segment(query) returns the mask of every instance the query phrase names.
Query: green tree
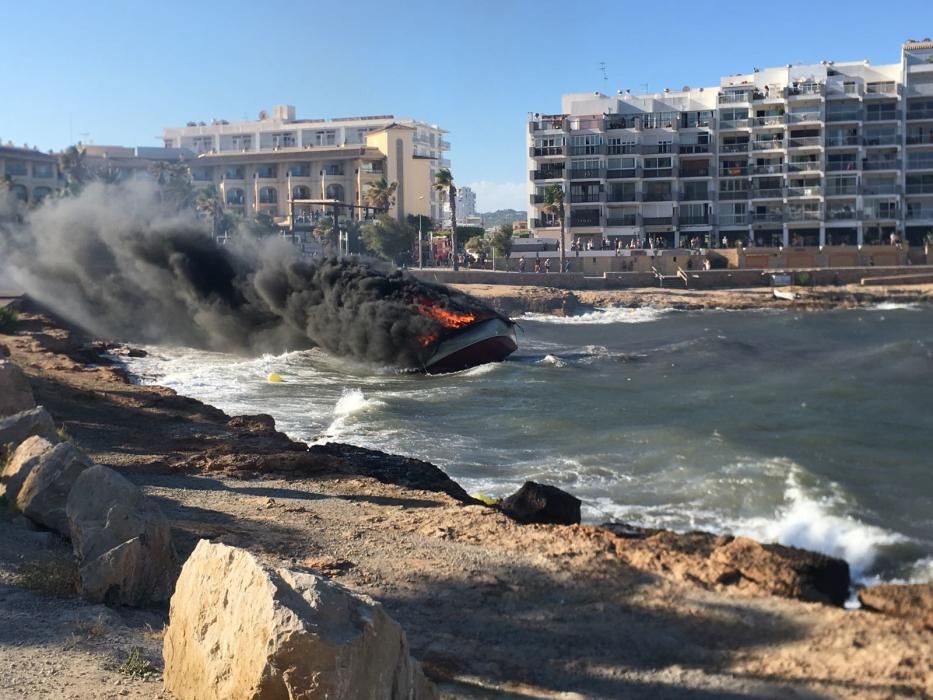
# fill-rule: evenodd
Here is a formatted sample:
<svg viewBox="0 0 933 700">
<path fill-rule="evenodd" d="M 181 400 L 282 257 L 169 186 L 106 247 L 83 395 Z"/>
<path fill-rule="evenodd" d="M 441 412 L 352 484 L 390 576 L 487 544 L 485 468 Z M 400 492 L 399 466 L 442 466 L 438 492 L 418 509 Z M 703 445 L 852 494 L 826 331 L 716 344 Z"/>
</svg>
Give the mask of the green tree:
<svg viewBox="0 0 933 700">
<path fill-rule="evenodd" d="M 376 219 L 363 225 L 360 232 L 363 241 L 368 249 L 380 256 L 397 263 L 399 262 L 403 254 L 410 250 L 415 233 L 407 223 L 403 223 L 386 214 L 379 214 Z"/>
<path fill-rule="evenodd" d="M 564 192 L 561 186 L 557 184 L 552 184 L 547 187 L 544 193 L 544 202 L 543 211 L 552 215 L 558 220 L 560 228 L 560 271 L 562 272 L 566 269 L 565 262 L 566 249 L 565 232 L 565 213 Z"/>
<path fill-rule="evenodd" d="M 456 205 L 456 197 L 457 189 L 454 183 L 453 177 L 449 168 L 441 168 L 435 175 L 434 189 L 441 193 L 446 193 L 448 200 L 450 211 L 451 235 L 451 248 L 453 256 L 453 268 L 455 271 L 459 269 L 457 254 L 457 244 Z"/>
<path fill-rule="evenodd" d="M 226 217 L 223 211 L 223 205 L 221 196 L 215 185 L 211 184 L 197 191 L 195 202 L 195 207 L 198 212 L 210 220 L 212 235 L 216 237 L 227 234 L 232 226 L 232 219 Z"/>
<path fill-rule="evenodd" d="M 496 255 L 506 258 L 510 255 L 513 243 L 513 225 L 510 223 L 505 223 L 498 226 L 489 237 L 490 247 L 495 251 Z"/>
<path fill-rule="evenodd" d="M 475 235 L 470 237 L 465 244 L 465 250 L 470 253 L 479 256 L 488 252 L 489 248 L 488 242 L 484 236 L 479 235 Z"/>
<path fill-rule="evenodd" d="M 88 182 L 92 179 L 92 175 L 88 168 L 86 161 L 86 151 L 80 143 L 70 146 L 59 155 L 59 169 L 65 180 L 63 195 L 77 195 Z"/>
<path fill-rule="evenodd" d="M 365 196 L 368 204 L 372 207 L 383 212 L 387 212 L 396 203 L 395 194 L 397 187 L 397 182 L 389 183 L 384 176 L 375 182 L 370 184 Z"/>
</svg>

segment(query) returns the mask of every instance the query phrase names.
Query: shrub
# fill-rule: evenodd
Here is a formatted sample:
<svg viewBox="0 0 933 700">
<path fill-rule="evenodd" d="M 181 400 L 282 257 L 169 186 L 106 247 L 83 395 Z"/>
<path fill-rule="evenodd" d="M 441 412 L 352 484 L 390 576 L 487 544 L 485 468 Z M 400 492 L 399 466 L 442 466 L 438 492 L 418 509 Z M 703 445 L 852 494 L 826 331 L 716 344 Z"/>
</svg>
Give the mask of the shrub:
<svg viewBox="0 0 933 700">
<path fill-rule="evenodd" d="M 11 330 L 18 319 L 18 315 L 16 311 L 8 307 L 2 307 L 0 310 L 0 332 Z"/>
</svg>

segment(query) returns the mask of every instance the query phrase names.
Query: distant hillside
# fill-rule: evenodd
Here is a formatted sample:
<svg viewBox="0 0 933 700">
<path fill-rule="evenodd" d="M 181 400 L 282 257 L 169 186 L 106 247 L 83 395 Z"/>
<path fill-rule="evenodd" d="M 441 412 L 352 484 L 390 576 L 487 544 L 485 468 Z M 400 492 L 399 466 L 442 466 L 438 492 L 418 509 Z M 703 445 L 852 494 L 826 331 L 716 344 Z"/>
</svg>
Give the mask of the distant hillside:
<svg viewBox="0 0 933 700">
<path fill-rule="evenodd" d="M 477 214 L 483 218 L 483 225 L 487 228 L 493 227 L 505 223 L 510 223 L 519 220 L 525 220 L 528 212 L 511 209 L 502 209 L 493 212 L 481 213 Z"/>
</svg>

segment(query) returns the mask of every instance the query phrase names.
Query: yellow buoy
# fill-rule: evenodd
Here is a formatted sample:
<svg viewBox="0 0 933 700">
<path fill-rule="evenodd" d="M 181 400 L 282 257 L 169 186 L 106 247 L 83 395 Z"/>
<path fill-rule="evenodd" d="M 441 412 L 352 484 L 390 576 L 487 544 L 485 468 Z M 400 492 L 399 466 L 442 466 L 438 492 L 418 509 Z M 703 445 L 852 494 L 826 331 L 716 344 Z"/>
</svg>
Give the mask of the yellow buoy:
<svg viewBox="0 0 933 700">
<path fill-rule="evenodd" d="M 281 375 L 275 372 L 270 372 L 267 376 L 267 381 L 271 383 L 280 383 L 284 381 Z"/>
</svg>

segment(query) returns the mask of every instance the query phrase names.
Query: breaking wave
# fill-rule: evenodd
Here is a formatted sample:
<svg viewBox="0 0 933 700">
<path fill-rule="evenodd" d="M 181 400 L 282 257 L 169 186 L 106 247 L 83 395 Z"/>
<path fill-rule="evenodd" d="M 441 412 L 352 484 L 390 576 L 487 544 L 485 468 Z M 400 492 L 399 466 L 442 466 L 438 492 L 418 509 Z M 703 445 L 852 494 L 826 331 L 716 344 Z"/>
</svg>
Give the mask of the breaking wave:
<svg viewBox="0 0 933 700">
<path fill-rule="evenodd" d="M 591 312 L 570 316 L 555 316 L 547 314 L 537 313 L 525 314 L 521 319 L 544 323 L 567 325 L 581 325 L 625 323 L 643 323 L 655 321 L 673 312 L 666 309 L 658 309 L 647 307 L 640 307 L 634 308 L 617 306 L 615 307 L 598 308 Z"/>
</svg>

